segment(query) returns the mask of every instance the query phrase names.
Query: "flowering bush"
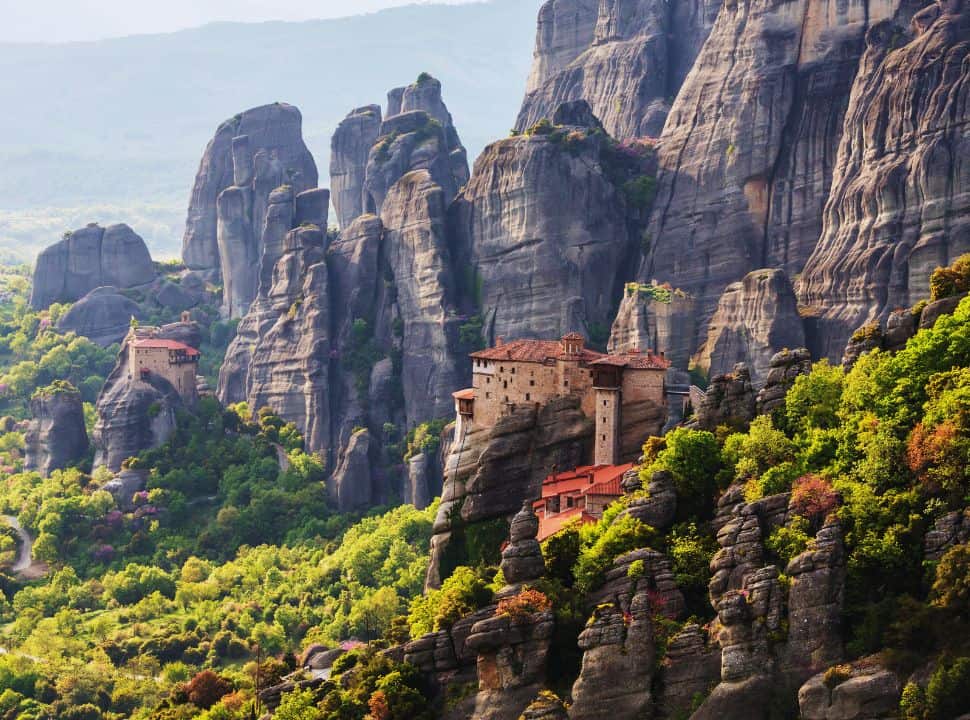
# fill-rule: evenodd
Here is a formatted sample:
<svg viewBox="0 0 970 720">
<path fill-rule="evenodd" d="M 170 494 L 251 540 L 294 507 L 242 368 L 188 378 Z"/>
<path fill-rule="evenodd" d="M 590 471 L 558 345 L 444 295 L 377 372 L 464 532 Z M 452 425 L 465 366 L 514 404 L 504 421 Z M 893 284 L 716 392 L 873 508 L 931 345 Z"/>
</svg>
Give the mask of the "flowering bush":
<svg viewBox="0 0 970 720">
<path fill-rule="evenodd" d="M 814 523 L 824 520 L 836 507 L 838 502 L 837 494 L 831 484 L 819 475 L 809 474 L 798 479 L 795 483 L 791 498 L 791 506 L 794 512 Z"/>
<path fill-rule="evenodd" d="M 498 604 L 495 616 L 508 616 L 514 620 L 527 620 L 534 614 L 551 610 L 552 604 L 548 597 L 540 591 L 532 589 L 527 589 L 512 597 L 501 600 Z"/>
</svg>

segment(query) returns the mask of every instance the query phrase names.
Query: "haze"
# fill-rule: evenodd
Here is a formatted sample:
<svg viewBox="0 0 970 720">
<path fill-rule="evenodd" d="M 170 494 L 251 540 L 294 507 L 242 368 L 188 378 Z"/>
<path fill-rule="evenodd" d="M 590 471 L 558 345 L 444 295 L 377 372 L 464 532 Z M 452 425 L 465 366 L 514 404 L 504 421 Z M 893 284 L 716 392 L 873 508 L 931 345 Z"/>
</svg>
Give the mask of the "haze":
<svg viewBox="0 0 970 720">
<path fill-rule="evenodd" d="M 98 40 L 138 34 L 165 33 L 221 21 L 247 22 L 278 21 L 295 21 L 332 18 L 360 14 L 397 6 L 413 4 L 430 4 L 428 0 L 289 0 L 285 4 L 272 0 L 167 0 L 163 3 L 126 0 L 40 0 L 33 2 L 18 0 L 0 0 L 0 42 L 30 43 L 34 42 L 57 43 Z M 457 4 L 473 0 L 434 0 L 436 4 Z"/>
</svg>

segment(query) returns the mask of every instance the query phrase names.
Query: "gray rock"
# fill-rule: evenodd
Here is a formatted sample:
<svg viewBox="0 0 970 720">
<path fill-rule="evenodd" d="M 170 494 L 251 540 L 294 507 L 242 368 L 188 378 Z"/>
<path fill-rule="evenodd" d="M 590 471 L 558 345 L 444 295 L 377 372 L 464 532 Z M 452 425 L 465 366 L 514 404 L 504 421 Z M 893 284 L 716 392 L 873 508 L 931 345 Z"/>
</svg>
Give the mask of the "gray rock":
<svg viewBox="0 0 970 720">
<path fill-rule="evenodd" d="M 907 12 L 874 28 L 866 37 L 865 51 L 852 91 L 821 236 L 804 270 L 800 298 L 818 313 L 818 342 L 812 354 L 836 360 L 854 329 L 927 297 L 930 275 L 937 266 L 945 266 L 970 247 L 970 187 L 963 160 L 970 152 L 970 138 L 963 128 L 970 119 L 969 90 L 962 73 L 945 70 L 960 67 L 970 52 L 964 40 L 970 11 L 965 4 L 930 4 L 909 20 Z M 895 118 L 911 118 L 904 124 Z"/>
<path fill-rule="evenodd" d="M 103 348 L 122 341 L 130 328 L 131 319 L 144 320 L 144 315 L 141 309 L 135 302 L 111 287 L 104 287 L 93 290 L 74 304 L 58 321 L 58 329 L 62 332 L 73 332 L 80 336 L 86 337 Z"/>
<path fill-rule="evenodd" d="M 608 0 L 598 3 L 585 0 L 549 0 L 540 8 L 534 64 L 516 126 L 517 130 L 525 130 L 553 112 L 561 103 L 576 100 L 587 100 L 612 136 L 621 139 L 660 134 L 669 109 L 668 98 L 675 95 L 714 21 L 718 5 L 712 2 L 684 3 L 691 6 L 672 13 L 667 6 L 654 0 Z"/>
<path fill-rule="evenodd" d="M 712 431 L 721 425 L 741 428 L 747 425 L 756 416 L 756 396 L 751 379 L 750 371 L 746 363 L 739 363 L 730 374 L 717 376 L 713 378 L 702 402 L 696 410 L 696 424 L 702 429 Z"/>
<path fill-rule="evenodd" d="M 345 230 L 358 217 L 365 213 L 365 207 L 363 190 L 369 153 L 379 137 L 382 120 L 380 107 L 376 104 L 353 110 L 339 125 L 331 141 L 330 186 L 333 202 L 340 228 Z"/>
<path fill-rule="evenodd" d="M 672 291 L 670 303 L 655 299 L 652 288 L 634 283 L 626 287 L 615 319 L 612 326 L 608 349 L 612 353 L 621 353 L 631 351 L 651 351 L 664 354 L 674 367 L 685 371 L 689 366 L 693 347 L 690 341 L 690 334 L 683 329 L 696 327 L 696 304 L 691 297 L 681 292 Z"/>
<path fill-rule="evenodd" d="M 769 363 L 769 370 L 763 387 L 758 393 L 756 400 L 756 410 L 758 414 L 768 414 L 784 407 L 786 395 L 799 376 L 809 374 L 812 369 L 812 361 L 810 353 L 804 348 L 798 348 L 794 350 L 783 350 L 772 357 Z"/>
<path fill-rule="evenodd" d="M 373 498 L 370 455 L 371 449 L 371 437 L 369 431 L 364 429 L 353 435 L 341 457 L 335 473 L 328 483 L 331 496 L 341 511 L 359 510 L 368 506 Z"/>
<path fill-rule="evenodd" d="M 289 184 L 296 193 L 317 186 L 318 179 L 316 166 L 302 139 L 302 117 L 296 108 L 285 104 L 275 103 L 246 111 L 222 123 L 207 146 L 199 167 L 192 193 L 183 241 L 183 260 L 193 270 L 219 270 L 222 266 L 217 238 L 217 198 L 229 187 L 256 184 L 252 205 L 251 226 L 257 234 L 262 230 L 269 192 L 284 184 Z M 239 137 L 247 137 L 246 142 L 233 142 Z"/>
<path fill-rule="evenodd" d="M 55 470 L 62 470 L 82 460 L 87 453 L 89 447 L 81 394 L 71 386 L 49 392 L 41 391 L 30 400 L 31 418 L 25 434 L 25 470 L 38 472 L 42 477 L 47 477 Z"/>
<path fill-rule="evenodd" d="M 86 227 L 65 235 L 64 239 L 44 250 L 38 257 L 34 272 L 31 305 L 34 309 L 43 309 L 54 303 L 70 303 L 78 300 L 96 288 L 111 286 L 123 289 L 151 283 L 155 276 L 154 267 L 145 242 L 128 225 L 120 224 L 102 228 L 94 223 Z"/>
<path fill-rule="evenodd" d="M 148 471 L 127 469 L 122 471 L 114 478 L 103 485 L 101 489 L 111 493 L 118 507 L 124 511 L 131 511 L 134 507 L 134 495 L 147 487 Z"/>
<path fill-rule="evenodd" d="M 774 355 L 784 349 L 805 347 L 805 335 L 798 309 L 796 296 L 784 270 L 757 270 L 746 275 L 742 281 L 729 285 L 724 292 L 708 328 L 706 341 L 695 357 L 695 365 L 713 377 L 729 373 L 737 363 L 746 363 L 750 369 L 753 384 L 759 387 L 763 386 L 768 376 Z"/>
<path fill-rule="evenodd" d="M 898 717 L 899 703 L 902 691 L 902 681 L 895 674 L 877 665 L 864 666 L 860 663 L 859 667 L 851 667 L 851 677 L 832 688 L 825 683 L 825 672 L 813 677 L 802 686 L 798 694 L 800 712 L 802 720 L 887 720 Z"/>
</svg>

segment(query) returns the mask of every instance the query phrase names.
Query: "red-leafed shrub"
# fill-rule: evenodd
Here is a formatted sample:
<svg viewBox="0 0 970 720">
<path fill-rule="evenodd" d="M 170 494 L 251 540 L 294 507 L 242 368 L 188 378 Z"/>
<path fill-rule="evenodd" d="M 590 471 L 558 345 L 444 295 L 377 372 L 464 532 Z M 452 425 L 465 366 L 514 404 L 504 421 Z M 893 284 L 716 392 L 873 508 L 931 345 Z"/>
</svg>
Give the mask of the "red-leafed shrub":
<svg viewBox="0 0 970 720">
<path fill-rule="evenodd" d="M 796 514 L 805 517 L 814 524 L 824 520 L 837 506 L 838 498 L 834 489 L 828 481 L 820 476 L 813 474 L 808 474 L 798 479 L 793 487 L 791 499 L 791 508 Z"/>
<path fill-rule="evenodd" d="M 526 620 L 536 613 L 549 611 L 552 607 L 552 603 L 546 595 L 538 590 L 527 589 L 512 597 L 501 600 L 498 605 L 496 615 L 506 615 L 515 620 Z"/>
<path fill-rule="evenodd" d="M 188 700 L 193 704 L 203 709 L 210 708 L 234 690 L 231 683 L 211 670 L 203 670 L 191 679 L 185 686 L 185 690 Z"/>
</svg>

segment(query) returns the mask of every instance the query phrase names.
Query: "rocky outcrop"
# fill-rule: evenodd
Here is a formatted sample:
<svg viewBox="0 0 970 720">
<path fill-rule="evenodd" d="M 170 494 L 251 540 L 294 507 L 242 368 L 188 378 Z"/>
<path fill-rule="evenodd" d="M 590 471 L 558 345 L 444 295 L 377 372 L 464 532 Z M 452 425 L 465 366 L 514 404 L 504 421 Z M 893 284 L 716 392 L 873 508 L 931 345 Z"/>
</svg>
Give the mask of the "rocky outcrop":
<svg viewBox="0 0 970 720">
<path fill-rule="evenodd" d="M 136 320 L 144 320 L 144 314 L 138 304 L 112 287 L 103 287 L 93 290 L 75 303 L 60 319 L 57 326 L 61 332 L 71 332 L 89 339 L 102 347 L 106 347 L 122 341 L 129 330 L 132 318 Z"/>
<path fill-rule="evenodd" d="M 369 105 L 352 111 L 340 124 L 331 140 L 330 189 L 339 227 L 345 230 L 358 217 L 365 213 L 364 186 L 368 157 L 379 136 L 382 122 L 381 108 L 377 105 Z"/>
<path fill-rule="evenodd" d="M 394 279 L 397 309 L 403 326 L 401 371 L 406 415 L 410 418 L 423 419 L 449 417 L 454 411 L 452 393 L 462 385 L 462 370 L 468 367 L 467 357 L 458 352 L 459 317 L 457 311 L 456 286 L 445 228 L 448 191 L 436 182 L 429 170 L 417 170 L 407 174 L 394 184 L 386 197 L 382 219 L 387 262 Z"/>
<path fill-rule="evenodd" d="M 810 374 L 812 369 L 812 362 L 810 353 L 804 347 L 793 350 L 784 349 L 772 357 L 769 363 L 769 368 L 764 385 L 756 397 L 756 414 L 769 414 L 777 410 L 784 408 L 786 395 L 800 375 Z"/>
<path fill-rule="evenodd" d="M 670 98 L 675 96 L 714 20 L 718 6 L 712 2 L 687 3 L 677 8 L 655 0 L 549 0 L 540 8 L 534 64 L 523 105 L 515 126 L 522 132 L 550 114 L 560 103 L 575 100 L 587 100 L 612 136 L 622 139 L 659 135 L 669 110 Z"/>
<path fill-rule="evenodd" d="M 792 580 L 788 599 L 789 627 L 787 649 L 784 661 L 784 670 L 802 680 L 811 674 L 814 667 L 837 664 L 843 657 L 843 650 L 841 617 L 843 610 L 846 569 L 842 532 L 837 522 L 833 521 L 819 531 L 812 548 L 792 559 L 785 572 Z"/>
<path fill-rule="evenodd" d="M 368 429 L 362 429 L 351 436 L 349 443 L 341 454 L 337 468 L 328 483 L 331 497 L 338 508 L 344 512 L 366 508 L 372 501 L 374 494 L 371 484 L 371 451 L 372 441 Z"/>
<path fill-rule="evenodd" d="M 118 508 L 126 512 L 132 511 L 135 507 L 134 498 L 135 494 L 144 490 L 147 486 L 149 471 L 137 469 L 124 469 L 113 478 L 104 484 L 101 489 L 111 494 L 115 501 Z"/>
<path fill-rule="evenodd" d="M 500 569 L 508 586 L 501 591 L 502 595 L 512 595 L 524 584 L 538 580 L 545 574 L 545 565 L 540 545 L 536 539 L 539 529 L 539 521 L 532 506 L 532 501 L 525 501 L 522 509 L 513 519 L 510 526 L 510 536 L 509 543 L 503 551 Z"/>
<path fill-rule="evenodd" d="M 605 333 L 614 320 L 615 310 L 640 242 L 632 223 L 638 212 L 628 204 L 619 187 L 634 176 L 650 175 L 650 150 L 643 147 L 644 158 L 608 152 L 606 138 L 594 127 L 564 125 L 543 133 L 512 137 L 490 145 L 478 159 L 472 179 L 450 209 L 450 228 L 458 250 L 457 265 L 470 268 L 463 279 L 466 294 L 477 299 L 483 316 L 485 344 L 493 345 L 498 338 L 558 338 L 574 330 L 590 337 Z"/>
<path fill-rule="evenodd" d="M 709 645 L 707 636 L 699 625 L 689 624 L 669 640 L 661 672 L 660 694 L 656 703 L 660 717 L 667 718 L 687 716 L 693 708 L 697 698 L 706 696 L 717 683 L 720 676 L 720 654 Z"/>
<path fill-rule="evenodd" d="M 25 455 L 24 466 L 26 470 L 38 472 L 42 477 L 47 477 L 55 470 L 62 470 L 82 460 L 87 453 L 89 447 L 82 401 L 80 392 L 68 383 L 54 385 L 37 391 L 30 401 L 31 419 L 25 434 Z"/>
<path fill-rule="evenodd" d="M 73 303 L 97 288 L 111 286 L 124 289 L 150 283 L 155 277 L 155 270 L 148 250 L 142 238 L 124 223 L 103 228 L 96 224 L 91 224 L 83 228 L 66 234 L 63 240 L 45 249 L 38 257 L 34 270 L 31 305 L 36 310 L 44 309 L 54 303 Z"/>
<path fill-rule="evenodd" d="M 583 463 L 591 449 L 593 424 L 583 413 L 578 398 L 561 398 L 541 408 L 523 407 L 500 419 L 493 428 L 472 430 L 462 437 L 456 438 L 446 462 L 443 497 L 434 526 L 432 557 L 427 580 L 428 587 L 438 587 L 442 580 L 442 558 L 462 542 L 458 531 L 466 525 L 492 519 L 512 516 L 528 501 L 538 498 L 542 480 L 557 468 L 576 467 Z M 452 523 L 455 515 L 461 518 L 461 523 Z"/>
<path fill-rule="evenodd" d="M 819 314 L 816 355 L 838 360 L 852 330 L 926 297 L 929 276 L 937 266 L 944 266 L 970 248 L 970 186 L 965 160 L 970 154 L 970 135 L 966 131 L 970 110 L 966 36 L 970 21 L 970 10 L 966 3 L 929 3 L 910 20 L 907 15 L 875 25 L 866 37 L 865 53 L 853 87 L 820 240 L 805 268 L 799 296 Z"/>
<path fill-rule="evenodd" d="M 783 2 L 723 3 L 713 28 L 672 108 L 660 140 L 658 192 L 648 232 L 653 241 L 639 272 L 639 280 L 656 279 L 687 291 L 699 304 L 694 348 L 703 343 L 710 319 L 725 288 L 757 268 L 780 267 L 794 278 L 812 252 L 821 227 L 821 211 L 832 183 L 834 160 L 852 81 L 868 28 L 894 13 L 893 3 L 860 3 L 836 6 L 819 0 L 790 0 Z"/>
<path fill-rule="evenodd" d="M 647 493 L 645 497 L 636 497 L 630 501 L 628 507 L 622 512 L 639 520 L 645 524 L 659 531 L 664 531 L 672 526 L 676 516 L 677 501 L 676 486 L 673 476 L 668 471 L 659 471 L 653 473 L 646 489 Z M 627 492 L 639 488 L 639 482 L 629 489 L 625 488 Z"/>
<path fill-rule="evenodd" d="M 756 416 L 756 395 L 751 379 L 750 371 L 746 363 L 739 363 L 730 374 L 717 376 L 712 379 L 703 400 L 695 413 L 697 427 L 713 432 L 718 426 L 744 427 Z"/>
<path fill-rule="evenodd" d="M 897 675 L 881 666 L 871 658 L 851 666 L 845 666 L 848 676 L 835 684 L 827 680 L 827 673 L 821 673 L 812 678 L 801 687 L 798 694 L 800 717 L 804 720 L 887 720 L 898 717 L 899 706 L 903 683 Z"/>
<path fill-rule="evenodd" d="M 555 623 L 552 612 L 538 612 L 527 616 L 500 614 L 476 622 L 466 642 L 468 647 L 477 653 L 478 691 L 471 720 L 505 720 L 519 716 L 536 696 L 543 685 L 548 655 Z"/>
<path fill-rule="evenodd" d="M 746 363 L 751 370 L 752 382 L 757 386 L 764 385 L 770 370 L 771 360 L 776 353 L 787 348 L 797 348 L 805 346 L 805 336 L 794 291 L 784 271 L 764 269 L 749 273 L 741 281 L 728 286 L 721 297 L 716 311 L 708 327 L 707 338 L 695 357 L 695 365 L 712 377 L 731 372 L 737 363 Z"/>
<path fill-rule="evenodd" d="M 927 532 L 924 542 L 924 555 L 927 561 L 939 561 L 947 551 L 954 546 L 970 541 L 970 509 L 966 509 L 962 512 L 958 511 L 951 512 L 936 520 L 932 528 Z"/>
<path fill-rule="evenodd" d="M 692 346 L 682 328 L 695 326 L 695 302 L 685 293 L 656 286 L 630 282 L 625 288 L 618 312 L 612 326 L 608 349 L 610 353 L 620 353 L 632 351 L 651 351 L 664 354 L 676 369 L 686 370 L 690 363 Z"/>
<path fill-rule="evenodd" d="M 207 146 L 199 166 L 191 197 L 183 242 L 183 260 L 191 269 L 221 271 L 222 262 L 218 239 L 218 197 L 229 188 L 248 188 L 252 193 L 233 191 L 227 199 L 225 212 L 241 209 L 252 233 L 257 235 L 263 228 L 269 194 L 282 185 L 289 185 L 295 194 L 317 186 L 318 176 L 314 161 L 302 139 L 302 116 L 297 108 L 280 102 L 248 110 L 222 123 Z M 259 263 L 260 255 L 256 252 L 254 262 Z M 237 208 L 247 200 L 246 208 Z"/>
<path fill-rule="evenodd" d="M 92 443 L 95 449 L 94 468 L 104 466 L 117 473 L 125 461 L 141 452 L 164 444 L 175 430 L 177 412 L 185 407 L 179 392 L 167 381 L 154 373 L 144 376 L 130 376 L 129 371 L 128 349 L 126 344 L 121 350 L 115 367 L 109 376 L 97 400 L 96 407 L 98 418 L 94 428 Z M 200 328 L 194 323 L 178 323 L 161 327 L 156 337 L 182 342 L 192 347 L 198 347 L 201 342 Z"/>
</svg>

